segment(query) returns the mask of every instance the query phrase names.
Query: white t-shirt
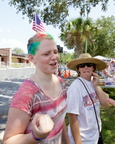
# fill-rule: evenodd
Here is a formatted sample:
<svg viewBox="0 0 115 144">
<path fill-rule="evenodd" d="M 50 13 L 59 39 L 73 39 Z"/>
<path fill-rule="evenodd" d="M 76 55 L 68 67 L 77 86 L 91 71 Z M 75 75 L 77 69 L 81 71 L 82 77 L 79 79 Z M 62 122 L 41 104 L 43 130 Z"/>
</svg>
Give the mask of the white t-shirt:
<svg viewBox="0 0 115 144">
<path fill-rule="evenodd" d="M 82 143 L 85 144 L 97 144 L 99 136 L 98 128 L 97 123 L 93 106 L 92 102 L 85 88 L 80 80 L 76 79 L 70 86 L 68 89 L 67 94 L 67 113 L 70 113 L 78 115 L 78 116 L 75 117 L 78 119 L 80 130 L 80 134 L 82 139 Z M 92 84 L 92 82 L 88 81 L 84 80 L 86 79 L 81 78 L 85 84 L 90 94 L 92 94 L 92 99 L 93 99 L 96 110 L 97 118 L 98 116 L 98 120 L 100 127 L 100 131 L 101 129 L 100 110 L 100 102 L 98 97 L 95 92 L 94 88 Z M 71 144 L 74 144 L 74 142 L 71 131 L 70 126 L 69 124 L 68 129 L 68 133 L 70 138 Z"/>
</svg>

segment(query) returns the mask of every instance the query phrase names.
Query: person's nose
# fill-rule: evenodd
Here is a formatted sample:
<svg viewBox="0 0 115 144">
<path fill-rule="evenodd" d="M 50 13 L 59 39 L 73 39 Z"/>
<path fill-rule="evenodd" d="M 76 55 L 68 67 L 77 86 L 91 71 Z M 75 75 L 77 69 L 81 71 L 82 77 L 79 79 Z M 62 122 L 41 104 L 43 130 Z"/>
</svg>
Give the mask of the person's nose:
<svg viewBox="0 0 115 144">
<path fill-rule="evenodd" d="M 51 58 L 52 59 L 57 59 L 59 57 L 58 53 L 52 53 Z"/>
<path fill-rule="evenodd" d="M 85 65 L 86 68 L 89 66 Z"/>
</svg>

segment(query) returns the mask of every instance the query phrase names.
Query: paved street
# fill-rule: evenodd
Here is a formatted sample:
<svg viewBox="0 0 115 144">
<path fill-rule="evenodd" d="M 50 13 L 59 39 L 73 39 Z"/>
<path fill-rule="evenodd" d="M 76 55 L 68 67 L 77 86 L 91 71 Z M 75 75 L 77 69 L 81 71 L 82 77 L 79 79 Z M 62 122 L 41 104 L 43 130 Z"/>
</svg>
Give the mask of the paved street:
<svg viewBox="0 0 115 144">
<path fill-rule="evenodd" d="M 24 79 L 13 79 L 9 81 L 0 81 L 0 133 L 3 129 L 4 130 L 7 117 L 7 116 L 9 105 L 11 101 L 12 97 L 19 87 L 21 83 Z"/>
<path fill-rule="evenodd" d="M 25 79 L 13 79 L 6 81 L 7 80 L 3 81 L 0 81 L 0 142 L 1 144 L 2 133 L 5 129 L 7 118 L 8 113 L 9 105 L 15 92 L 16 92 L 20 85 L 24 80 Z"/>
<path fill-rule="evenodd" d="M 8 80 L 0 81 L 0 140 L 1 140 L 3 133 L 5 129 L 7 118 L 9 106 L 10 103 L 14 94 L 18 89 L 20 85 L 25 79 L 25 78 L 16 78 Z M 66 80 L 66 82 L 67 88 L 73 80 L 73 78 L 64 79 Z"/>
</svg>

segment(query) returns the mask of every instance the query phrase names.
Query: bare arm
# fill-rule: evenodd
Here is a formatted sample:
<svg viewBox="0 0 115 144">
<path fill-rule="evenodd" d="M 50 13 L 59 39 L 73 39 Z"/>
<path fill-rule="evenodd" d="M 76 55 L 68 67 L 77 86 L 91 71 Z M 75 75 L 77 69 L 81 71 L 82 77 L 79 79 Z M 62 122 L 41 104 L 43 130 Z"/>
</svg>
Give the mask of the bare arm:
<svg viewBox="0 0 115 144">
<path fill-rule="evenodd" d="M 107 94 L 102 90 L 100 86 L 96 86 L 98 87 L 95 87 L 96 92 L 100 100 L 102 106 L 108 107 L 109 105 L 109 104 L 106 99 L 108 98 L 108 94 Z"/>
<path fill-rule="evenodd" d="M 92 81 L 95 88 L 95 90 L 100 100 L 101 105 L 107 107 L 109 106 L 109 104 L 106 99 L 108 98 L 108 94 L 105 93 L 98 84 L 99 84 L 99 77 L 97 73 L 93 73 L 93 81 Z"/>
<path fill-rule="evenodd" d="M 113 106 L 115 107 L 115 100 L 114 100 L 110 98 L 105 99 Z"/>
<path fill-rule="evenodd" d="M 62 134 L 62 137 L 65 144 L 70 144 L 69 135 L 68 137 L 67 128 L 64 120 L 64 126 Z"/>
<path fill-rule="evenodd" d="M 10 108 L 9 111 L 8 119 L 6 127 L 5 134 L 3 140 L 3 144 L 15 144 L 13 143 L 20 144 L 37 144 L 41 141 L 37 141 L 33 138 L 31 133 L 27 134 L 24 134 L 26 129 L 28 125 L 30 120 L 30 116 L 23 111 L 15 108 Z M 33 119 L 32 122 L 33 133 L 34 133 L 36 137 L 41 138 L 46 137 L 52 129 L 53 128 L 53 124 L 48 118 L 48 124 L 47 121 L 47 117 L 45 118 L 45 122 L 47 122 L 43 125 L 44 120 L 44 116 L 41 116 L 37 114 Z M 41 126 L 42 124 L 42 128 Z"/>
<path fill-rule="evenodd" d="M 82 140 L 81 139 L 79 126 L 77 118 L 77 115 L 68 113 L 69 120 L 70 124 L 70 126 L 72 133 L 75 144 L 82 144 Z"/>
</svg>

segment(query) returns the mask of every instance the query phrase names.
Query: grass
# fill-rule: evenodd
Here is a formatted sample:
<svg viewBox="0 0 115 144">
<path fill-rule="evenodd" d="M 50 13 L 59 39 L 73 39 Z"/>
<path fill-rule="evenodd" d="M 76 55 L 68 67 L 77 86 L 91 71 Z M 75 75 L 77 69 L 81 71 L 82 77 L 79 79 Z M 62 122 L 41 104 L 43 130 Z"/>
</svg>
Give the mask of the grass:
<svg viewBox="0 0 115 144">
<path fill-rule="evenodd" d="M 12 62 L 11 67 L 18 68 L 29 66 L 32 66 L 30 64 L 22 63 L 13 63 Z"/>
<path fill-rule="evenodd" d="M 115 144 L 115 107 L 111 106 L 107 108 L 103 107 L 101 107 L 101 113 L 102 127 L 102 133 L 104 141 L 104 144 Z M 115 100 L 115 89 L 113 88 L 109 89 L 108 90 L 109 97 Z"/>
<path fill-rule="evenodd" d="M 104 144 L 115 144 L 115 107 L 111 106 L 107 108 L 103 107 L 101 107 L 101 113 L 102 127 L 102 133 L 104 141 Z"/>
</svg>

